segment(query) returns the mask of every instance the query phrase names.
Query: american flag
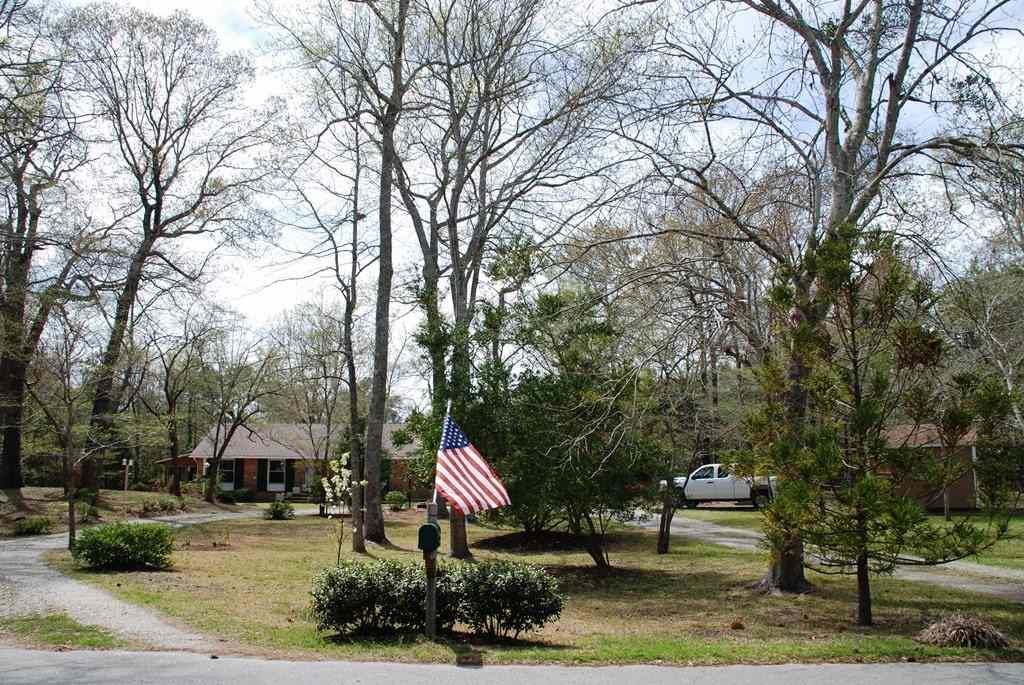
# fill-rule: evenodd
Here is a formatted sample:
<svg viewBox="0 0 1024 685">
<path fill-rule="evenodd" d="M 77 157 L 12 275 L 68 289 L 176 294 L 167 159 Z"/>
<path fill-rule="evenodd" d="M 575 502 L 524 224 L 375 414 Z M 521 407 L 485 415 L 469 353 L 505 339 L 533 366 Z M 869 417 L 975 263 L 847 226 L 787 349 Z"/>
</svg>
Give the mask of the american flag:
<svg viewBox="0 0 1024 685">
<path fill-rule="evenodd" d="M 444 420 L 442 438 L 437 457 L 436 474 L 436 490 L 456 509 L 464 514 L 496 508 L 510 504 L 510 500 L 501 480 L 449 415 Z"/>
</svg>

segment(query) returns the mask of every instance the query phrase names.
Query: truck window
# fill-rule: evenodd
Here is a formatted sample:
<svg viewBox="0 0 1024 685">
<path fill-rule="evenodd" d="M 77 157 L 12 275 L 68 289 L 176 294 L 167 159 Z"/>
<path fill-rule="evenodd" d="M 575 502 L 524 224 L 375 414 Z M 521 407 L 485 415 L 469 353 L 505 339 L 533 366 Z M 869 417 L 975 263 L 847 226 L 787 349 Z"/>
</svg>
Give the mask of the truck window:
<svg viewBox="0 0 1024 685">
<path fill-rule="evenodd" d="M 719 466 L 718 473 L 717 477 L 720 479 L 729 477 L 730 474 L 728 466 Z"/>
<path fill-rule="evenodd" d="M 696 480 L 701 479 L 712 479 L 714 476 L 714 466 L 706 466 L 697 470 L 691 477 L 691 478 Z"/>
</svg>

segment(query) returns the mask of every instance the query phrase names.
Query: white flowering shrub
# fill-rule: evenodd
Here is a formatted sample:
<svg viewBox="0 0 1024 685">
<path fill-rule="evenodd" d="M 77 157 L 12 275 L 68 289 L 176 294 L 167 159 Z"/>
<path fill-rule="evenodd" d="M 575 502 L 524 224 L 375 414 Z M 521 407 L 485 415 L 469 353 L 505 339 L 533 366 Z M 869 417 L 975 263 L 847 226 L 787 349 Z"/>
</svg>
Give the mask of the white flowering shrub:
<svg viewBox="0 0 1024 685">
<path fill-rule="evenodd" d="M 325 499 L 327 503 L 337 506 L 348 499 L 351 491 L 351 472 L 345 465 L 348 460 L 348 453 L 344 453 L 340 458 L 328 462 L 329 475 L 320 480 L 325 494 Z"/>
</svg>

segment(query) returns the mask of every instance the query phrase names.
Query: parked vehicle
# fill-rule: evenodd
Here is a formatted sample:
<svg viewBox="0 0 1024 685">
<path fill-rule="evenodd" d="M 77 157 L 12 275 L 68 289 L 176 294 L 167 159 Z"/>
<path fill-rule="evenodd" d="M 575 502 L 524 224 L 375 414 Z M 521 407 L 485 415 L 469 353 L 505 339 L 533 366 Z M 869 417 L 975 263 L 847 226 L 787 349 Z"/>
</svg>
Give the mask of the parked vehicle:
<svg viewBox="0 0 1024 685">
<path fill-rule="evenodd" d="M 755 508 L 761 508 L 771 501 L 774 491 L 776 478 L 772 476 L 768 477 L 746 478 L 733 475 L 730 466 L 725 464 L 708 464 L 698 468 L 688 476 L 675 477 L 673 481 L 678 505 L 694 509 L 700 502 L 723 501 L 750 502 Z"/>
</svg>

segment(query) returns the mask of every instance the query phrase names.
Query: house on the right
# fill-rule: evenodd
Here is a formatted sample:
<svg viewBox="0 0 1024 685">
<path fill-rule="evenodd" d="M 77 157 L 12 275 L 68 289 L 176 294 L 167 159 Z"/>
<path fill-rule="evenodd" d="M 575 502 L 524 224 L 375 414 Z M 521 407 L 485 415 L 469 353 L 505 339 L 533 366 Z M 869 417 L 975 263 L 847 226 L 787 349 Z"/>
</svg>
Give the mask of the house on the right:
<svg viewBox="0 0 1024 685">
<path fill-rule="evenodd" d="M 948 490 L 950 509 L 969 510 L 979 508 L 978 481 L 974 465 L 977 459 L 976 432 L 972 429 L 960 441 L 958 445 L 950 448 L 952 452 L 950 458 L 958 465 L 959 477 L 949 485 Z M 889 447 L 895 449 L 905 447 L 942 451 L 943 447 L 937 428 L 934 424 L 922 423 L 896 425 L 886 431 L 886 440 Z M 912 492 L 917 495 L 928 509 L 941 511 L 943 507 L 943 490 L 931 487 L 923 483 L 912 485 Z"/>
</svg>

